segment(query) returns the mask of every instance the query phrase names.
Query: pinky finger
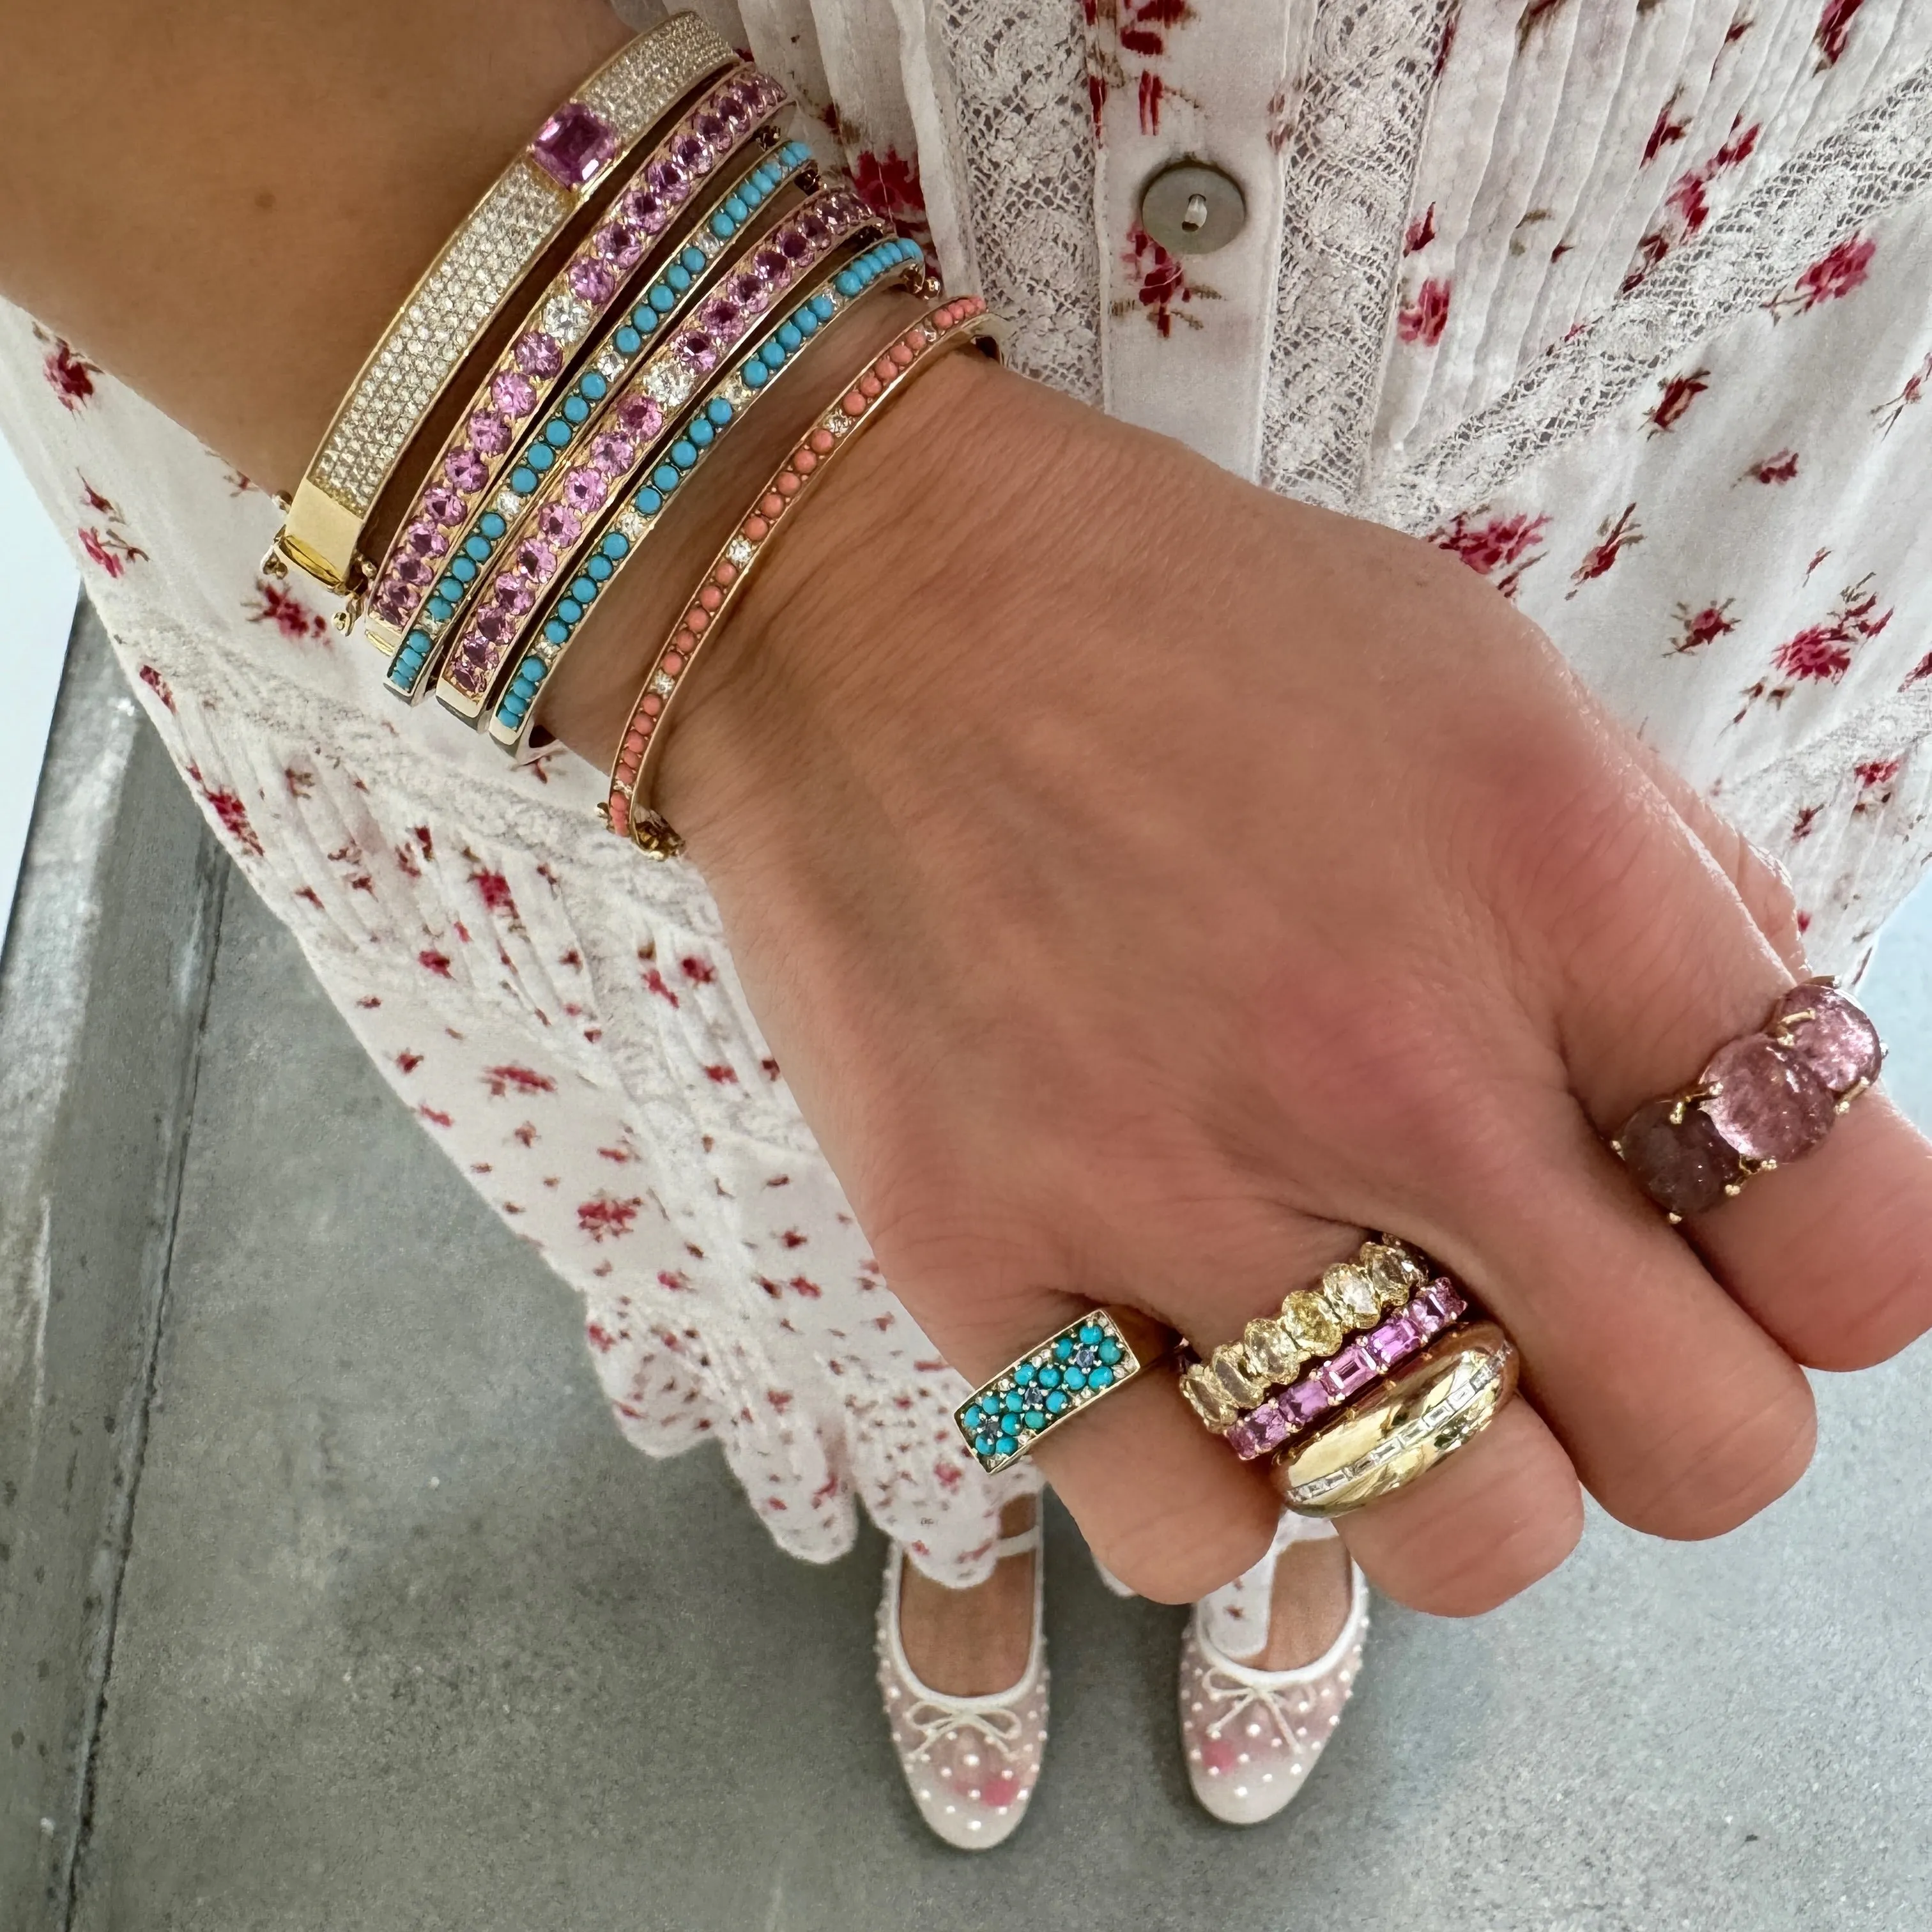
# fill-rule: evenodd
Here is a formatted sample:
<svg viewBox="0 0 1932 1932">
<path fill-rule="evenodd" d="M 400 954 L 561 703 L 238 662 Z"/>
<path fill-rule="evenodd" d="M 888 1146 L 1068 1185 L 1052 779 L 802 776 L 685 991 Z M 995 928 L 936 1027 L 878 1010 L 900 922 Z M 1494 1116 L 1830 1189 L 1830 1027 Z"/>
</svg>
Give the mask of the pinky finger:
<svg viewBox="0 0 1932 1932">
<path fill-rule="evenodd" d="M 1576 1546 L 1583 1522 L 1580 1486 L 1567 1454 L 1533 1407 L 1520 1398 L 1504 1407 L 1483 1432 L 1408 1486 L 1340 1519 L 1337 1528 L 1370 1582 L 1396 1601 L 1434 1614 L 1466 1617 L 1490 1610 L 1558 1567 Z"/>
</svg>

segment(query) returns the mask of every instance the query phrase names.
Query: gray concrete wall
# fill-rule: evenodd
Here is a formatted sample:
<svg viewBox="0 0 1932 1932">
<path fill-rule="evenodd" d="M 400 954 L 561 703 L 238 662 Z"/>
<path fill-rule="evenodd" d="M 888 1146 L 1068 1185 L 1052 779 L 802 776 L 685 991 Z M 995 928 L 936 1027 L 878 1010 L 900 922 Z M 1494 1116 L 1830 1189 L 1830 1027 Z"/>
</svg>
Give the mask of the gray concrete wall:
<svg viewBox="0 0 1932 1932">
<path fill-rule="evenodd" d="M 0 976 L 0 1925 L 63 1924 L 74 1855 L 92 1796 L 88 1777 L 142 1448 L 148 1395 L 224 868 L 164 753 L 142 724 L 91 610 L 81 608 Z"/>
</svg>

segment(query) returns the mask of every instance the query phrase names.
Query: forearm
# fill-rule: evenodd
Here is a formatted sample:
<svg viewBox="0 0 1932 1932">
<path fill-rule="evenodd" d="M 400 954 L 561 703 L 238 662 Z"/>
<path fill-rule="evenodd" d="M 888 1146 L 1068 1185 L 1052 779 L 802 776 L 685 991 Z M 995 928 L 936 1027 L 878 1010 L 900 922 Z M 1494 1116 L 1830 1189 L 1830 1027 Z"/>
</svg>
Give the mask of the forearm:
<svg viewBox="0 0 1932 1932">
<path fill-rule="evenodd" d="M 9 212 L 0 245 L 0 290 L 62 333 L 272 490 L 292 489 L 368 347 L 457 223 L 552 107 L 627 38 L 624 26 L 600 0 L 344 0 L 328 8 L 192 0 L 160 8 L 116 0 L 75 10 L 8 0 L 0 70 L 0 191 Z"/>
</svg>

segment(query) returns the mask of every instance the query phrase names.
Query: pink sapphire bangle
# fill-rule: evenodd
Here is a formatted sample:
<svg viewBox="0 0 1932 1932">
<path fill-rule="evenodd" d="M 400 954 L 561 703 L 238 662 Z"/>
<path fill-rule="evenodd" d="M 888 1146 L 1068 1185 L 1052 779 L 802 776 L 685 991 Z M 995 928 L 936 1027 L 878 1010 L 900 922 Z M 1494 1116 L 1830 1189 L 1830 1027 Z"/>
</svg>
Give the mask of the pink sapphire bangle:
<svg viewBox="0 0 1932 1932">
<path fill-rule="evenodd" d="M 1876 1080 L 1883 1063 L 1883 1047 L 1872 1021 L 1828 978 L 1818 978 L 1794 986 L 1778 1000 L 1762 1030 L 1734 1039 L 1718 1050 L 1692 1088 L 1645 1103 L 1624 1123 L 1610 1144 L 1672 1222 L 1709 1210 L 1740 1192 L 1748 1179 L 1803 1156 L 1823 1141 L 1835 1120 Z"/>
<path fill-rule="evenodd" d="M 530 746 L 541 688 L 610 582 L 635 562 L 674 499 L 695 479 L 709 455 L 758 402 L 770 394 L 809 345 L 875 290 L 899 286 L 916 294 L 926 286 L 922 251 L 916 242 L 891 238 L 822 272 L 818 283 L 799 287 L 788 303 L 776 309 L 761 337 L 746 346 L 728 375 L 691 406 L 670 446 L 688 447 L 694 460 L 686 467 L 673 460 L 659 464 L 633 493 L 622 496 L 587 536 L 582 572 L 555 592 L 508 674 L 492 710 L 487 730 L 493 741 L 514 754 Z"/>
<path fill-rule="evenodd" d="M 682 852 L 683 842 L 672 827 L 650 807 L 651 781 L 669 711 L 705 640 L 724 622 L 779 532 L 795 520 L 795 512 L 839 456 L 910 383 L 950 350 L 972 347 L 996 357 L 1001 351 L 1004 332 L 979 297 L 963 297 L 940 304 L 872 361 L 806 433 L 769 482 L 716 560 L 653 662 L 625 730 L 611 770 L 605 808 L 607 824 L 650 856 L 665 860 Z"/>
<path fill-rule="evenodd" d="M 568 430 L 586 409 L 580 377 L 569 397 L 559 396 L 594 334 L 599 346 L 586 360 L 604 384 L 626 374 L 645 337 L 634 316 L 606 328 L 614 310 L 629 298 L 634 278 L 679 218 L 685 232 L 676 254 L 658 270 L 680 269 L 671 310 L 641 304 L 652 325 L 698 298 L 754 208 L 810 160 L 802 144 L 786 148 L 787 164 L 765 160 L 744 170 L 686 218 L 681 212 L 701 182 L 751 144 L 778 145 L 769 123 L 789 100 L 779 83 L 752 69 L 741 69 L 710 86 L 642 162 L 632 180 L 531 304 L 515 339 L 479 382 L 437 455 L 375 576 L 367 634 L 391 660 L 430 604 L 438 607 L 430 622 L 446 623 L 465 580 L 451 574 L 483 514 L 506 513 L 504 478 L 527 464 L 548 426 L 541 418 L 554 400 Z M 610 338 L 624 334 L 632 355 L 622 355 Z"/>
<path fill-rule="evenodd" d="M 368 567 L 358 554 L 365 527 L 397 466 L 442 394 L 508 301 L 605 186 L 614 167 L 700 82 L 736 60 L 730 47 L 695 14 L 682 13 L 633 40 L 590 78 L 548 120 L 484 196 L 424 274 L 358 373 L 289 506 L 263 568 L 280 576 L 292 563 L 338 593 L 358 588 Z"/>
<path fill-rule="evenodd" d="M 586 555 L 599 512 L 664 454 L 682 458 L 688 440 L 672 436 L 681 410 L 717 363 L 754 331 L 759 315 L 772 299 L 842 244 L 862 233 L 880 232 L 878 219 L 849 186 L 824 189 L 777 227 L 742 267 L 668 339 L 566 445 L 574 453 L 554 464 L 536 494 L 525 500 L 502 542 L 502 551 L 456 622 L 435 686 L 440 702 L 470 722 L 481 723 L 501 674 L 529 638 L 538 604 L 560 583 L 568 584 Z"/>
</svg>

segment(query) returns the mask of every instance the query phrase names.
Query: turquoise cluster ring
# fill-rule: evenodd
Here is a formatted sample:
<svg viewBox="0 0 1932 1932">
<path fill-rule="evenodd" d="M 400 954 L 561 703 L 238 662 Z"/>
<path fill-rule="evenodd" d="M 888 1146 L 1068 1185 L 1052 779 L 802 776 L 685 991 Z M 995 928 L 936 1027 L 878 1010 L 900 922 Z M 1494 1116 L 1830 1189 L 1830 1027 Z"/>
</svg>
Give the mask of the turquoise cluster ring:
<svg viewBox="0 0 1932 1932">
<path fill-rule="evenodd" d="M 994 1473 L 1028 1454 L 1043 1437 L 1136 1376 L 1154 1358 L 1136 1352 L 1112 1311 L 1096 1306 L 1033 1348 L 982 1385 L 953 1413 L 956 1424 L 982 1471 Z"/>
</svg>

